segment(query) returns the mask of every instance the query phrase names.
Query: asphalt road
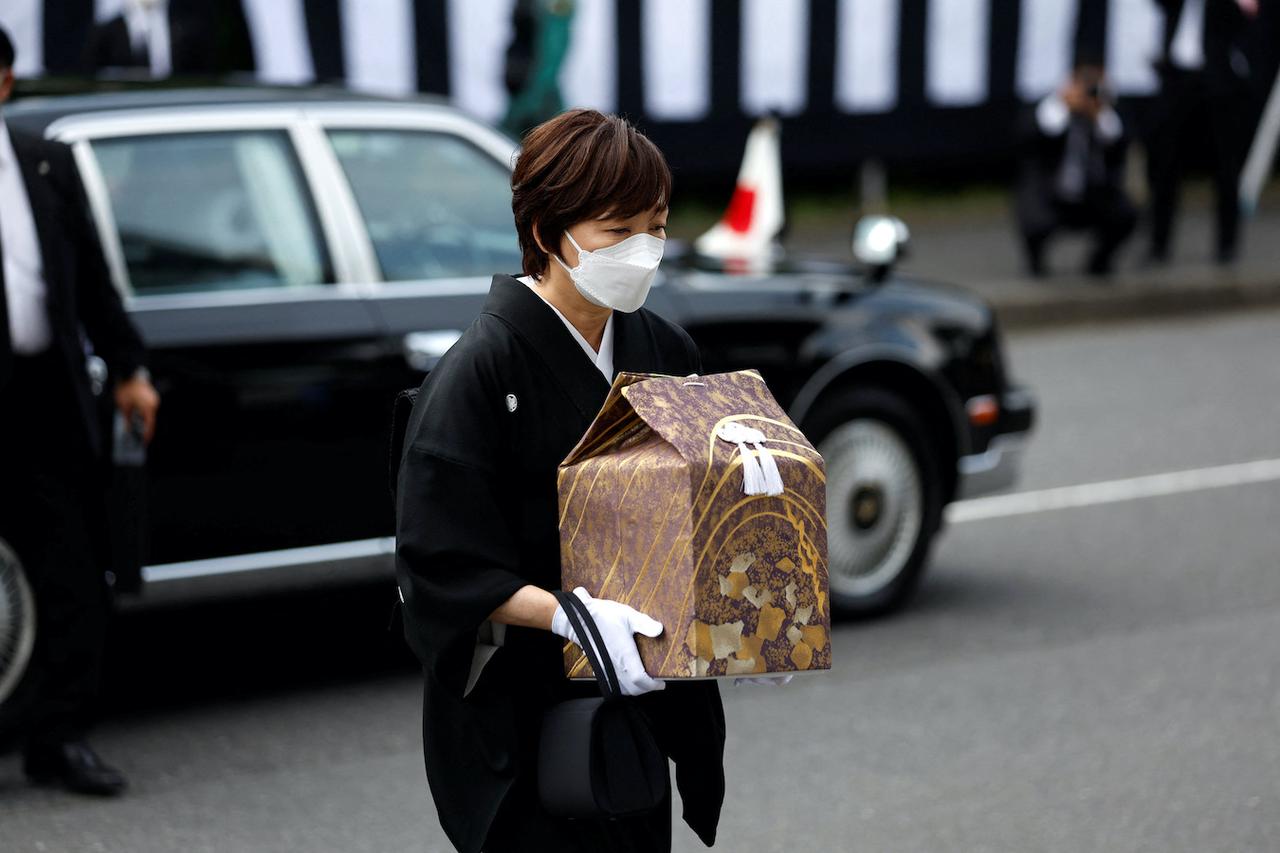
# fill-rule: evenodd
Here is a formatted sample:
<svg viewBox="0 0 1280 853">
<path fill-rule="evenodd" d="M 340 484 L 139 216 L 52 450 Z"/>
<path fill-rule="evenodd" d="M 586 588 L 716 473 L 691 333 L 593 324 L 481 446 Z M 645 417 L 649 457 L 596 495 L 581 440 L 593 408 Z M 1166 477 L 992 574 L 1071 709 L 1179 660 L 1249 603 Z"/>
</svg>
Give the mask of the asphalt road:
<svg viewBox="0 0 1280 853">
<path fill-rule="evenodd" d="M 1280 464 L 1280 311 L 1026 333 L 1010 340 L 1010 362 L 1041 397 L 1042 421 L 1015 498 L 959 506 L 912 608 L 889 620 L 835 627 L 835 671 L 781 688 L 726 688 L 729 789 L 718 848 L 740 851 L 1264 851 L 1280 849 Z M 134 780 L 128 797 L 105 803 L 25 786 L 14 758 L 0 759 L 0 849 L 7 851 L 447 851 L 428 797 L 419 755 L 419 688 L 411 665 L 383 629 L 390 598 L 383 588 L 309 598 L 133 615 L 119 627 L 112 668 L 114 686 L 95 743 Z M 703 849 L 690 832 L 677 823 L 677 851 Z M 1065 493 L 1056 487 L 1101 483 Z"/>
</svg>

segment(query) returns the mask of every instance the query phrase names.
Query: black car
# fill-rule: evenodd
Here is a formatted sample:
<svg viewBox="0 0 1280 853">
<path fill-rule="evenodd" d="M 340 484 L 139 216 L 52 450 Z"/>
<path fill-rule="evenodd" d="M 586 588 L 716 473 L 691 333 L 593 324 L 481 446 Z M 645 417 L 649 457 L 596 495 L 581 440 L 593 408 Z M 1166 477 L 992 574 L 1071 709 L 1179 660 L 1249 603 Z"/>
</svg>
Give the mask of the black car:
<svg viewBox="0 0 1280 853">
<path fill-rule="evenodd" d="M 439 101 L 395 101 L 320 90 L 220 89 L 123 93 L 25 99 L 6 108 L 7 122 L 72 144 L 115 283 L 151 349 L 154 380 L 165 401 L 149 459 L 150 546 L 143 599 L 152 601 L 244 590 L 248 585 L 392 575 L 393 522 L 386 477 L 391 399 L 399 389 L 415 386 L 478 312 L 494 272 L 521 268 L 510 208 L 509 174 L 516 148 L 512 140 Z M 763 272 L 730 274 L 689 257 L 668 259 L 646 305 L 685 327 L 699 345 L 707 373 L 753 366 L 827 460 L 831 601 L 846 612 L 879 613 L 902 602 L 918 581 L 947 502 L 1008 484 L 1033 417 L 1032 397 L 1009 382 L 992 311 L 963 290 L 830 264 L 791 262 Z M 0 594 L 21 603 L 21 576 L 11 570 Z"/>
</svg>

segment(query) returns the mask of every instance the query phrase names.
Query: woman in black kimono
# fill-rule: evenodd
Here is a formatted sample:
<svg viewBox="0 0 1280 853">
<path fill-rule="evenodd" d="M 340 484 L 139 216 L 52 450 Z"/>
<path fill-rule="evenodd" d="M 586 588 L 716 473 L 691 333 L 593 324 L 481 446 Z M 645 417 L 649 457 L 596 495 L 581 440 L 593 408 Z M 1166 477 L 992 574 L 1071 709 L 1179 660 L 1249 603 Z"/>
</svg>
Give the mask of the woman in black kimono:
<svg viewBox="0 0 1280 853">
<path fill-rule="evenodd" d="M 641 308 L 660 259 L 671 186 L 671 174 L 659 150 L 622 118 L 574 109 L 530 131 L 513 173 L 513 205 L 525 276 L 496 275 L 482 313 L 425 380 L 409 421 L 399 479 L 397 515 L 397 575 L 405 610 L 405 635 L 424 667 L 424 750 L 427 775 L 442 826 L 459 851 L 666 851 L 671 845 L 671 803 L 641 817 L 610 821 L 560 820 L 542 811 L 536 793 L 537 742 L 543 709 L 568 697 L 597 694 L 595 684 L 570 683 L 563 675 L 561 647 L 573 634 L 550 591 L 561 586 L 556 469 L 599 411 L 616 370 L 684 375 L 701 371 L 697 349 L 683 329 Z M 638 659 L 633 631 L 656 637 L 663 626 L 625 605 L 580 594 L 600 626 L 626 692 L 645 709 L 664 750 L 674 762 L 686 822 L 709 847 L 713 843 L 724 793 L 724 716 L 716 682 L 660 682 L 648 677 Z"/>
</svg>

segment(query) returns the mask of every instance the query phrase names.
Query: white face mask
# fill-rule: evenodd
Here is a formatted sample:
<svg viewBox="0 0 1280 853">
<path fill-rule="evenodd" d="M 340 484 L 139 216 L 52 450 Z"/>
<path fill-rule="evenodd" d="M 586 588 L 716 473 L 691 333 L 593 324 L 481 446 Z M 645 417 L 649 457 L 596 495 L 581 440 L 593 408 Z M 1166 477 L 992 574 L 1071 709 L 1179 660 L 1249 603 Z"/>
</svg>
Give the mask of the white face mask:
<svg viewBox="0 0 1280 853">
<path fill-rule="evenodd" d="M 644 302 L 654 279 L 662 256 L 665 241 L 661 238 L 645 233 L 633 235 L 614 245 L 593 251 L 583 250 L 566 230 L 566 235 L 579 254 L 578 266 L 571 268 L 557 255 L 556 260 L 567 271 L 581 295 L 588 301 L 596 305 L 628 313 L 636 311 Z"/>
</svg>

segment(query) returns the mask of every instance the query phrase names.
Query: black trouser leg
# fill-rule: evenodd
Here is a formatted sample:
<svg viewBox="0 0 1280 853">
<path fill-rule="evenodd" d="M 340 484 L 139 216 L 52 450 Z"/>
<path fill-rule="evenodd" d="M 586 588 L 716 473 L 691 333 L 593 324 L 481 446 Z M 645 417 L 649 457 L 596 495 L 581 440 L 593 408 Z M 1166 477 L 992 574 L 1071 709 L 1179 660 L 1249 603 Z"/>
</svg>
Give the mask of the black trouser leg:
<svg viewBox="0 0 1280 853">
<path fill-rule="evenodd" d="M 1161 77 L 1161 91 L 1154 106 L 1151 126 L 1147 136 L 1147 168 L 1150 197 L 1151 223 L 1150 255 L 1162 260 L 1168 257 L 1176 212 L 1178 206 L 1183 165 L 1183 150 L 1182 137 L 1198 100 L 1200 87 L 1195 74 L 1168 69 Z"/>
<path fill-rule="evenodd" d="M 8 387 L 0 392 L 0 411 L 5 412 L 0 430 L 0 468 L 4 482 L 0 504 L 0 534 L 10 543 L 22 563 L 36 598 L 37 636 L 30 666 L 29 746 L 77 738 L 85 732 L 101 680 L 106 629 L 111 597 L 92 542 L 88 517 L 97 494 L 93 465 L 84 446 L 72 398 L 61 393 L 57 383 L 67 381 L 56 371 L 56 361 L 48 357 L 20 362 Z"/>
<path fill-rule="evenodd" d="M 32 744 L 55 743 L 82 737 L 88 729 L 92 707 L 97 698 L 101 681 L 110 599 L 109 589 L 94 557 L 85 520 L 87 497 L 82 486 L 50 477 L 38 486 L 46 518 L 40 529 L 45 536 L 43 555 L 36 561 L 33 582 L 37 605 L 38 633 L 33 659 L 37 686 L 30 740 Z"/>
<path fill-rule="evenodd" d="M 1087 270 L 1093 274 L 1105 274 L 1111 271 L 1114 253 L 1132 233 L 1136 225 L 1137 214 L 1132 204 L 1121 190 L 1113 190 L 1105 193 L 1091 203 L 1090 219 L 1094 240 L 1094 246 Z"/>
<path fill-rule="evenodd" d="M 1028 182 L 1019 188 L 1016 204 L 1019 229 L 1022 237 L 1028 270 L 1033 276 L 1043 276 L 1046 272 L 1044 257 L 1048 241 L 1059 225 L 1059 213 L 1052 199 L 1033 182 Z"/>
<path fill-rule="evenodd" d="M 1247 147 L 1245 115 L 1248 107 L 1247 97 L 1230 93 L 1212 96 L 1208 99 L 1210 128 L 1212 137 L 1214 161 L 1213 171 L 1216 205 L 1216 252 L 1219 260 L 1231 260 L 1237 248 L 1239 227 L 1239 179 Z"/>
</svg>

